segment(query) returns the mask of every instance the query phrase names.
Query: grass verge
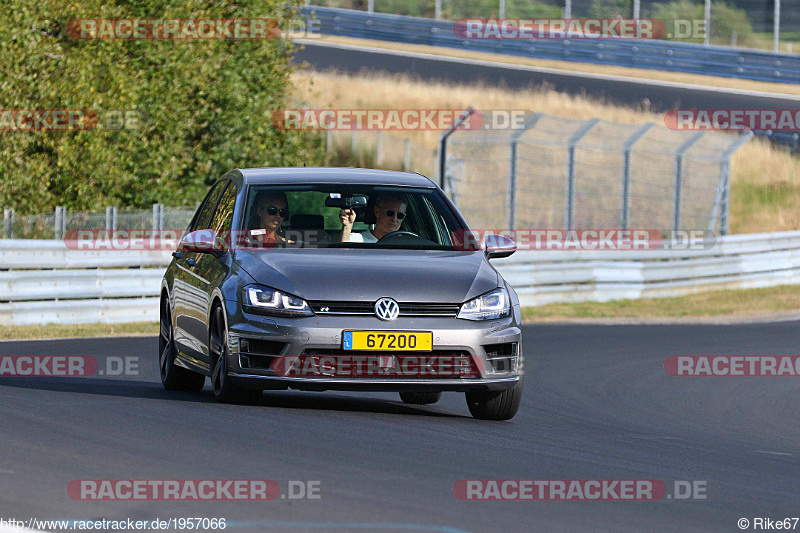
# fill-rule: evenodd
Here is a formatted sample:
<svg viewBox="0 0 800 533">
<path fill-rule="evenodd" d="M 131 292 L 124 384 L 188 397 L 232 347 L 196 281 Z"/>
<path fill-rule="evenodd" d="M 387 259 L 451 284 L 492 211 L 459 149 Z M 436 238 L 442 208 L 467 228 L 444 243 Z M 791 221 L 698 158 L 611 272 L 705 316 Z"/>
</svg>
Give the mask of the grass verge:
<svg viewBox="0 0 800 533">
<path fill-rule="evenodd" d="M 151 335 L 158 336 L 159 326 L 158 322 L 135 322 L 133 323 L 107 324 L 98 323 L 92 324 L 62 325 L 52 325 L 8 326 L 0 328 L 0 341 L 13 340 L 89 337 L 117 337 Z"/>
<path fill-rule="evenodd" d="M 526 307 L 522 309 L 523 322 L 549 322 L 588 319 L 651 319 L 696 318 L 726 318 L 747 317 L 793 311 L 800 309 L 800 285 L 782 285 L 768 288 L 714 291 L 678 297 L 629 300 L 620 300 L 603 302 L 560 303 L 534 307 Z"/>
</svg>

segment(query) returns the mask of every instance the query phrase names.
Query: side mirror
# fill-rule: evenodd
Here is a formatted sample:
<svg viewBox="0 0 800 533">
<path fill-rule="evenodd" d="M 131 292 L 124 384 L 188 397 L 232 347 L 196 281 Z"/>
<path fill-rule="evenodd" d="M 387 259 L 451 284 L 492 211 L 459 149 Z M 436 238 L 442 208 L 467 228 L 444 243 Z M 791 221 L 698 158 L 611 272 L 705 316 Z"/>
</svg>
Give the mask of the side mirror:
<svg viewBox="0 0 800 533">
<path fill-rule="evenodd" d="M 366 207 L 367 203 L 367 198 L 362 195 L 347 196 L 343 197 L 340 195 L 330 196 L 325 199 L 325 207 L 337 207 L 341 209 L 347 209 L 361 207 Z"/>
<path fill-rule="evenodd" d="M 186 233 L 181 239 L 177 250 L 181 251 L 205 253 L 210 253 L 218 255 L 227 249 L 223 240 L 219 238 L 213 230 L 205 229 Z"/>
<path fill-rule="evenodd" d="M 517 246 L 514 240 L 508 237 L 500 235 L 488 234 L 485 238 L 484 252 L 488 259 L 508 257 L 517 251 Z"/>
</svg>

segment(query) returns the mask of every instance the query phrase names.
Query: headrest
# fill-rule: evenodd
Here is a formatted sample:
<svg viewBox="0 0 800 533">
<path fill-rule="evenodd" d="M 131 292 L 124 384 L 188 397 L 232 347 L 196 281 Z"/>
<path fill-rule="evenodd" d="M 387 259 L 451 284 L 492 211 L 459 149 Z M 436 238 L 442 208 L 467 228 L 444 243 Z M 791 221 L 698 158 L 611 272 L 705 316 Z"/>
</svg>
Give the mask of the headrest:
<svg viewBox="0 0 800 533">
<path fill-rule="evenodd" d="M 311 230 L 324 229 L 324 218 L 322 215 L 314 214 L 293 214 L 290 219 L 290 226 L 292 229 L 303 230 Z"/>
</svg>

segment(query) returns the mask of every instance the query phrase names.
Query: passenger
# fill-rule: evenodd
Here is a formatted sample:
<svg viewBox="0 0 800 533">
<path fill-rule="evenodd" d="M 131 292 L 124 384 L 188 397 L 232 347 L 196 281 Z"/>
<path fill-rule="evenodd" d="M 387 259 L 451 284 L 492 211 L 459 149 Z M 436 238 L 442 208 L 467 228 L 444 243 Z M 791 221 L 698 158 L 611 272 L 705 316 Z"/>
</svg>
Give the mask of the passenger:
<svg viewBox="0 0 800 533">
<path fill-rule="evenodd" d="M 343 227 L 340 238 L 340 242 L 351 242 L 374 243 L 386 235 L 399 230 L 406 216 L 406 201 L 399 196 L 388 194 L 381 194 L 376 197 L 373 209 L 376 222 L 373 229 L 363 232 L 351 233 L 356 217 L 354 209 L 342 209 L 339 216 Z"/>
</svg>

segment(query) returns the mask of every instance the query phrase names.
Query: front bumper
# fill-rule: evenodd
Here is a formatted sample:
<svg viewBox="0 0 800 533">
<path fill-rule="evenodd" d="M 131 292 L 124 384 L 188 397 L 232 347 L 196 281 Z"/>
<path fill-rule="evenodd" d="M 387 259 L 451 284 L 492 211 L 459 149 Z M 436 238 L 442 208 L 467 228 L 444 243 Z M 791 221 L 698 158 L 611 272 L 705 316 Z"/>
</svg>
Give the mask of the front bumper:
<svg viewBox="0 0 800 533">
<path fill-rule="evenodd" d="M 290 319 L 250 314 L 240 310 L 229 319 L 229 343 L 230 353 L 228 374 L 231 381 L 244 388 L 257 389 L 337 390 L 366 391 L 500 391 L 512 388 L 520 382 L 523 372 L 523 361 L 521 331 L 516 320 L 517 311 L 507 318 L 482 322 L 443 317 L 401 317 L 389 323 L 367 316 L 316 316 Z M 331 377 L 325 376 L 303 377 L 277 375 L 267 363 L 273 357 L 313 354 L 342 353 L 342 334 L 343 330 L 410 331 L 431 331 L 433 335 L 433 349 L 436 354 L 451 354 L 471 357 L 478 371 L 474 377 Z M 372 353 L 351 352 L 355 355 L 373 355 Z M 385 355 L 392 352 L 382 351 L 374 355 Z M 262 347 L 257 354 L 254 345 Z M 418 352 L 424 356 L 430 352 Z M 261 364 L 252 364 L 258 359 Z"/>
</svg>

